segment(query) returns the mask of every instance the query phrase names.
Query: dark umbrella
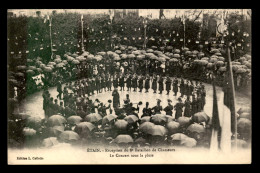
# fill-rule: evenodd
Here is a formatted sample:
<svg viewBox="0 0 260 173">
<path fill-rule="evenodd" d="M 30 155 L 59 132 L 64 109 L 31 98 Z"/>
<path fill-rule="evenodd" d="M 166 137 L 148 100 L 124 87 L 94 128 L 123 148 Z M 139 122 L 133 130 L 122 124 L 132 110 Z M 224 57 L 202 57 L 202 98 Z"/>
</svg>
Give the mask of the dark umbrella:
<svg viewBox="0 0 260 173">
<path fill-rule="evenodd" d="M 237 127 L 238 133 L 248 132 L 246 131 L 249 130 L 251 127 L 251 121 L 248 119 L 244 118 L 240 118 L 237 123 Z"/>
<path fill-rule="evenodd" d="M 77 124 L 74 130 L 76 132 L 80 135 L 83 136 L 89 136 L 92 131 L 97 127 L 92 124 L 93 123 L 87 122 L 82 122 L 78 124 Z"/>
<path fill-rule="evenodd" d="M 104 116 L 102 120 L 102 124 L 104 125 L 108 123 L 117 118 L 117 115 L 113 115 L 112 114 Z"/>
<path fill-rule="evenodd" d="M 74 124 L 72 125 L 76 124 L 79 124 L 82 120 L 83 119 L 79 116 L 70 116 L 67 120 L 69 124 Z"/>
<path fill-rule="evenodd" d="M 137 138 L 134 142 L 139 144 L 143 144 L 147 143 L 146 139 L 142 138 L 144 137 L 141 137 Z"/>
<path fill-rule="evenodd" d="M 150 122 L 151 117 L 149 116 L 145 116 L 141 118 L 141 124 L 145 122 Z"/>
<path fill-rule="evenodd" d="M 67 121 L 66 120 L 63 116 L 59 115 L 53 115 L 49 117 L 47 123 L 49 126 L 60 126 L 64 125 Z"/>
<path fill-rule="evenodd" d="M 197 145 L 197 141 L 193 138 L 186 137 L 188 138 L 183 138 L 185 139 L 181 140 L 180 144 L 183 146 L 185 146 L 191 148 L 196 146 Z"/>
<path fill-rule="evenodd" d="M 132 137 L 129 135 L 119 135 L 112 141 L 118 144 L 121 143 L 133 143 L 134 142 Z"/>
<path fill-rule="evenodd" d="M 47 130 L 47 135 L 50 136 L 55 136 L 53 137 L 58 136 L 64 131 L 64 126 L 54 126 L 52 127 L 48 127 Z"/>
<path fill-rule="evenodd" d="M 26 126 L 32 128 L 36 129 L 40 127 L 41 125 L 42 119 L 39 117 L 29 117 L 26 121 Z"/>
<path fill-rule="evenodd" d="M 73 131 L 65 131 L 60 134 L 58 139 L 62 141 L 63 142 L 72 142 L 76 141 L 80 139 L 79 135 L 75 132 Z"/>
<path fill-rule="evenodd" d="M 153 128 L 149 130 L 149 134 L 153 135 L 154 136 L 163 136 L 167 134 L 168 132 L 168 130 L 163 126 L 159 125 L 155 125 L 152 127 Z"/>
<path fill-rule="evenodd" d="M 172 121 L 170 122 L 168 122 L 166 126 L 169 131 L 170 134 L 173 134 L 178 132 L 179 130 L 180 124 L 178 122 Z"/>
<path fill-rule="evenodd" d="M 205 112 L 197 112 L 199 113 L 195 113 L 193 117 L 193 120 L 198 123 L 204 122 L 208 122 L 210 118 Z"/>
<path fill-rule="evenodd" d="M 168 122 L 174 121 L 175 119 L 175 118 L 169 115 L 166 115 L 167 121 Z"/>
<path fill-rule="evenodd" d="M 171 136 L 171 140 L 174 141 L 181 141 L 186 138 L 188 138 L 188 136 L 182 133 L 177 133 L 172 135 Z"/>
<path fill-rule="evenodd" d="M 56 137 L 48 137 L 50 138 L 45 138 L 42 143 L 42 146 L 47 148 L 50 147 L 54 146 L 55 145 L 59 144 L 59 142 Z"/>
<path fill-rule="evenodd" d="M 133 115 L 129 115 L 123 119 L 125 120 L 130 124 L 136 123 L 139 119 L 137 116 Z"/>
<path fill-rule="evenodd" d="M 117 120 L 114 125 L 115 125 L 116 128 L 121 130 L 125 130 L 127 128 L 128 122 L 125 120 Z"/>
<path fill-rule="evenodd" d="M 151 129 L 154 128 L 152 127 L 156 125 L 151 122 L 145 122 L 143 123 L 139 126 L 139 130 L 144 133 L 149 134 L 151 134 Z"/>
<path fill-rule="evenodd" d="M 187 131 L 191 132 L 204 133 L 205 133 L 205 129 L 202 125 L 194 123 L 195 124 L 191 124 L 187 129 Z"/>
<path fill-rule="evenodd" d="M 86 121 L 89 122 L 94 123 L 99 121 L 102 120 L 102 116 L 100 114 L 94 113 L 90 113 L 92 114 L 88 114 L 85 118 Z"/>
<path fill-rule="evenodd" d="M 157 125 L 159 125 L 163 124 L 167 122 L 167 119 L 165 115 L 159 114 L 155 114 L 157 115 L 152 115 L 151 118 L 151 122 L 152 122 Z"/>
<path fill-rule="evenodd" d="M 190 122 L 190 118 L 186 117 L 179 117 L 177 120 L 178 123 L 179 121 L 180 125 L 181 126 L 185 126 L 189 124 Z"/>
</svg>

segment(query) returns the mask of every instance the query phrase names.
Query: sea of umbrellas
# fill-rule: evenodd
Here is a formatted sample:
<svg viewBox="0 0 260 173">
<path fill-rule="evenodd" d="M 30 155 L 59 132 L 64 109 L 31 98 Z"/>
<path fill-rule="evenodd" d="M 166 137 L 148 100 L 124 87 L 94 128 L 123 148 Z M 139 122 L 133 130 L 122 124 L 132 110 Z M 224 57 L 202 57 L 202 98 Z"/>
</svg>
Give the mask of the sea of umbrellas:
<svg viewBox="0 0 260 173">
<path fill-rule="evenodd" d="M 18 87 L 27 85 L 27 87 L 31 87 L 31 85 L 35 85 L 35 83 L 30 81 L 32 77 L 40 74 L 44 75 L 46 81 L 55 83 L 57 75 L 66 78 L 65 74 L 71 73 L 67 78 L 77 77 L 79 73 L 83 73 L 83 69 L 89 73 L 91 73 L 87 66 L 95 64 L 105 67 L 107 62 L 114 69 L 114 63 L 120 67 L 126 62 L 134 61 L 137 64 L 145 61 L 149 61 L 159 65 L 160 68 L 171 68 L 168 70 L 172 71 L 177 68 L 181 68 L 184 74 L 188 74 L 189 69 L 196 69 L 195 72 L 206 71 L 216 71 L 220 79 L 224 78 L 224 73 L 227 69 L 227 64 L 221 52 L 222 47 L 216 48 L 212 48 L 210 52 L 204 53 L 201 51 L 194 50 L 192 51 L 187 48 L 179 49 L 175 49 L 171 46 L 159 48 L 154 46 L 145 50 L 139 50 L 135 47 L 122 45 L 114 47 L 116 51 L 98 52 L 94 55 L 86 51 L 80 54 L 79 52 L 73 53 L 68 52 L 62 56 L 57 55 L 50 61 L 46 65 L 43 61 L 41 57 L 39 57 L 32 59 L 27 58 L 25 63 L 16 63 L 16 67 L 8 70 L 8 77 L 9 85 Z M 244 80 L 251 80 L 251 55 L 246 54 L 243 56 L 238 58 L 232 62 L 232 67 L 234 74 L 239 75 L 243 78 L 250 77 Z M 21 56 L 14 56 L 9 60 L 12 61 L 17 62 Z M 135 66 L 135 68 L 140 68 L 143 66 Z M 27 89 L 28 92 L 34 89 Z M 167 62 L 169 65 L 165 66 Z M 201 74 L 197 76 L 202 76 Z"/>
<path fill-rule="evenodd" d="M 204 112 L 199 112 L 190 117 L 180 117 L 177 119 L 171 116 L 163 114 L 157 114 L 150 116 L 145 116 L 141 118 L 135 115 L 120 115 L 110 114 L 103 117 L 98 113 L 91 113 L 82 118 L 77 115 L 73 115 L 66 118 L 59 114 L 50 116 L 47 120 L 31 116 L 25 113 L 20 113 L 14 114 L 8 119 L 9 147 L 26 148 L 50 148 L 61 144 L 66 144 L 74 146 L 100 146 L 123 147 L 143 147 L 168 146 L 189 147 L 187 148 L 197 147 L 210 148 L 211 126 L 211 118 Z M 240 108 L 237 113 L 238 119 L 237 130 L 238 128 L 238 146 L 244 148 L 248 148 L 251 137 L 251 109 L 247 107 L 243 108 Z"/>
</svg>

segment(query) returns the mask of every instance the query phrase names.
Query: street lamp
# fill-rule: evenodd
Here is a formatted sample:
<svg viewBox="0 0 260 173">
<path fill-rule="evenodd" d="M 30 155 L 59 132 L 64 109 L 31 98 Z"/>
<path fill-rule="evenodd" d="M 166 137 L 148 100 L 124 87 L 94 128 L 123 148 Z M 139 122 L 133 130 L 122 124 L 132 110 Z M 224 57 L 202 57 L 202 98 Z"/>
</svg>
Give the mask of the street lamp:
<svg viewBox="0 0 260 173">
<path fill-rule="evenodd" d="M 145 18 L 143 19 L 144 29 L 144 44 L 143 47 L 145 51 L 146 49 L 146 33 L 147 23 L 147 19 Z"/>
</svg>

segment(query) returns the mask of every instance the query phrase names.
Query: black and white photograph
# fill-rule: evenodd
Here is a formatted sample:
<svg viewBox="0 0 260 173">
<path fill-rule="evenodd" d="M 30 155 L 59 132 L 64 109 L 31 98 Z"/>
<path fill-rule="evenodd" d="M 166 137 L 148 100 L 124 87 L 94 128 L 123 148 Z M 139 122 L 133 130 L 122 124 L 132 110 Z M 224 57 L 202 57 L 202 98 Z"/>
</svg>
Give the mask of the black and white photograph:
<svg viewBox="0 0 260 173">
<path fill-rule="evenodd" d="M 7 99 L 8 165 L 53 165 L 76 164 L 86 165 L 117 164 L 248 164 L 252 162 L 251 125 L 251 36 L 251 9 L 7 9 Z"/>
</svg>

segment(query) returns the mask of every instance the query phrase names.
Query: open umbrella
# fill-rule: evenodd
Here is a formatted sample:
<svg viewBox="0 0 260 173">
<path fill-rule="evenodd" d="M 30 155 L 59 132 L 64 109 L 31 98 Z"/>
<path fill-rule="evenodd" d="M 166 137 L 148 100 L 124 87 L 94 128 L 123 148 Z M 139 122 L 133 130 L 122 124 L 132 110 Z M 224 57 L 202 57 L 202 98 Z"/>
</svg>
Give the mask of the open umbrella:
<svg viewBox="0 0 260 173">
<path fill-rule="evenodd" d="M 16 73 L 15 74 L 15 75 L 20 77 L 24 77 L 24 73 L 18 72 Z"/>
<path fill-rule="evenodd" d="M 208 122 L 210 118 L 205 112 L 197 112 L 199 113 L 195 113 L 193 117 L 193 120 L 198 123 L 204 122 Z"/>
<path fill-rule="evenodd" d="M 26 73 L 30 75 L 34 75 L 36 73 L 32 70 L 27 70 Z"/>
<path fill-rule="evenodd" d="M 179 121 L 180 126 L 185 126 L 190 124 L 190 118 L 186 117 L 179 117 L 177 120 L 178 123 Z"/>
<path fill-rule="evenodd" d="M 166 126 L 169 131 L 170 134 L 173 134 L 178 132 L 179 130 L 180 124 L 178 122 L 172 121 L 170 122 L 168 122 Z"/>
<path fill-rule="evenodd" d="M 247 112 L 244 112 L 240 114 L 239 117 L 240 118 L 244 118 L 251 119 L 251 114 Z"/>
<path fill-rule="evenodd" d="M 151 118 L 151 122 L 152 122 L 157 125 L 159 125 L 163 124 L 167 122 L 167 119 L 165 115 L 159 114 L 154 114 L 156 115 L 152 115 Z"/>
<path fill-rule="evenodd" d="M 175 118 L 169 115 L 166 115 L 167 121 L 167 123 L 175 120 Z"/>
<path fill-rule="evenodd" d="M 150 134 L 151 133 L 151 129 L 154 128 L 152 127 L 156 125 L 150 122 L 145 122 L 143 123 L 139 126 L 139 130 L 144 133 Z"/>
<path fill-rule="evenodd" d="M 58 139 L 62 141 L 63 142 L 71 142 L 76 141 L 80 139 L 79 135 L 75 132 L 73 131 L 64 131 L 59 135 Z"/>
<path fill-rule="evenodd" d="M 250 113 L 251 113 L 251 108 L 249 107 L 243 107 L 239 109 L 237 113 L 240 114 L 245 112 Z"/>
<path fill-rule="evenodd" d="M 48 137 L 50 138 L 45 138 L 42 143 L 42 146 L 46 148 L 51 147 L 55 145 L 59 144 L 59 142 L 56 137 Z"/>
<path fill-rule="evenodd" d="M 192 124 L 187 128 L 187 132 L 188 131 L 192 133 L 194 132 L 201 133 L 205 133 L 205 129 L 202 125 L 195 123 L 193 124 Z"/>
<path fill-rule="evenodd" d="M 87 122 L 82 122 L 78 124 L 77 124 L 74 130 L 76 132 L 80 135 L 83 136 L 88 136 L 90 135 L 90 131 L 91 132 L 97 127 L 92 124 L 93 123 Z"/>
<path fill-rule="evenodd" d="M 49 136 L 54 136 L 55 137 L 60 135 L 64 130 L 64 126 L 55 126 L 51 127 L 48 127 L 46 131 L 48 137 Z"/>
<path fill-rule="evenodd" d="M 59 115 L 53 115 L 49 117 L 47 121 L 48 126 L 62 126 L 67 122 L 65 118 L 63 116 Z"/>
<path fill-rule="evenodd" d="M 151 117 L 149 116 L 145 116 L 140 119 L 141 120 L 141 124 L 145 122 L 150 122 Z"/>
<path fill-rule="evenodd" d="M 124 120 L 125 120 L 130 124 L 136 123 L 139 119 L 137 116 L 133 115 L 129 115 L 125 117 Z"/>
<path fill-rule="evenodd" d="M 50 67 L 44 67 L 44 71 L 47 72 L 52 72 L 52 68 Z"/>
<path fill-rule="evenodd" d="M 104 125 L 108 123 L 117 118 L 117 115 L 115 115 L 109 114 L 111 115 L 107 115 L 103 117 L 102 121 L 102 125 Z"/>
<path fill-rule="evenodd" d="M 96 113 L 93 113 L 86 115 L 85 119 L 84 117 L 85 121 L 93 123 L 97 122 L 101 120 L 102 120 L 102 116 L 100 114 Z"/>
<path fill-rule="evenodd" d="M 178 54 L 174 54 L 173 57 L 176 58 L 180 58 L 180 55 Z"/>
<path fill-rule="evenodd" d="M 23 135 L 26 136 L 32 136 L 36 135 L 36 130 L 35 130 L 31 128 L 26 127 L 24 128 L 23 129 Z"/>
<path fill-rule="evenodd" d="M 32 128 L 36 129 L 40 127 L 41 125 L 42 120 L 41 119 L 40 117 L 30 117 L 28 118 L 27 118 L 26 122 L 26 126 Z"/>
<path fill-rule="evenodd" d="M 116 128 L 121 130 L 125 130 L 127 128 L 128 122 L 125 120 L 117 120 L 114 125 L 115 125 Z"/>
<path fill-rule="evenodd" d="M 168 61 L 172 62 L 178 62 L 178 59 L 174 58 L 173 58 Z"/>
<path fill-rule="evenodd" d="M 190 147 L 195 147 L 197 145 L 197 141 L 193 138 L 187 137 L 189 138 L 183 138 L 185 139 L 181 140 L 180 144 L 183 146 L 188 147 L 192 148 Z"/>
<path fill-rule="evenodd" d="M 181 141 L 186 138 L 188 138 L 188 136 L 182 133 L 177 133 L 172 135 L 171 136 L 171 140 L 174 141 Z"/>
<path fill-rule="evenodd" d="M 133 143 L 134 142 L 132 137 L 129 135 L 119 135 L 112 141 L 118 144 L 121 143 Z"/>
<path fill-rule="evenodd" d="M 82 120 L 83 119 L 79 116 L 70 116 L 67 120 L 68 123 L 71 124 L 79 124 Z"/>
<path fill-rule="evenodd" d="M 133 142 L 140 144 L 144 144 L 147 143 L 147 140 L 142 137 L 140 137 L 138 138 Z"/>
<path fill-rule="evenodd" d="M 116 61 L 120 61 L 121 59 L 119 56 L 115 56 L 114 59 Z"/>
<path fill-rule="evenodd" d="M 153 129 L 148 130 L 151 131 L 148 133 L 154 136 L 163 136 L 167 134 L 168 132 L 168 130 L 163 126 L 159 125 L 155 125 L 151 128 Z"/>
<path fill-rule="evenodd" d="M 75 64 L 76 65 L 80 63 L 78 60 L 74 59 L 72 62 L 72 64 Z"/>
<path fill-rule="evenodd" d="M 244 118 L 240 118 L 237 123 L 237 127 L 238 133 L 245 132 L 246 132 L 251 129 L 251 121 L 248 119 Z"/>
</svg>

